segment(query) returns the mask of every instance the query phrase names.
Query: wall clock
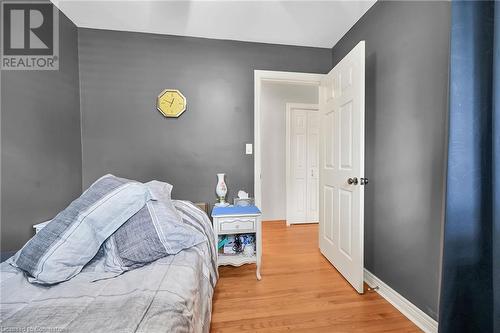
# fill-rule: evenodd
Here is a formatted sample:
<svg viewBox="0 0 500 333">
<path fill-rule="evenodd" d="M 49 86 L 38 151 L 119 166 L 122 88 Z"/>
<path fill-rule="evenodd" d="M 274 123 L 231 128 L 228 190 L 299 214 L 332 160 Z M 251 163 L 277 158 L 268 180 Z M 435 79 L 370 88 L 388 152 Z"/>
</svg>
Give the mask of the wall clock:
<svg viewBox="0 0 500 333">
<path fill-rule="evenodd" d="M 162 113 L 166 117 L 178 117 L 186 110 L 187 102 L 185 97 L 179 90 L 175 89 L 165 89 L 158 95 L 157 100 L 157 107 L 158 111 Z"/>
</svg>

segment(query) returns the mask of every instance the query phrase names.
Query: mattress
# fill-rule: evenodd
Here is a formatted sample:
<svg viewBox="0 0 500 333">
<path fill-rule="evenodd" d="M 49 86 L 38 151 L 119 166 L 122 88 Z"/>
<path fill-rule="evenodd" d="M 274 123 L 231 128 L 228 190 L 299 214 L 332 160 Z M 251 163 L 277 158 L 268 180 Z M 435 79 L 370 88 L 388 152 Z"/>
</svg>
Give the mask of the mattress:
<svg viewBox="0 0 500 333">
<path fill-rule="evenodd" d="M 200 332 L 208 332 L 210 328 L 212 298 L 217 278 L 216 253 L 215 242 L 210 222 L 204 213 L 189 203 L 180 201 L 173 201 L 185 222 L 203 231 L 208 241 L 120 275 L 105 277 L 99 272 L 100 262 L 99 254 L 80 274 L 70 280 L 53 286 L 44 286 L 29 283 L 23 272 L 5 262 L 0 264 L 0 331 L 13 332 Z"/>
</svg>

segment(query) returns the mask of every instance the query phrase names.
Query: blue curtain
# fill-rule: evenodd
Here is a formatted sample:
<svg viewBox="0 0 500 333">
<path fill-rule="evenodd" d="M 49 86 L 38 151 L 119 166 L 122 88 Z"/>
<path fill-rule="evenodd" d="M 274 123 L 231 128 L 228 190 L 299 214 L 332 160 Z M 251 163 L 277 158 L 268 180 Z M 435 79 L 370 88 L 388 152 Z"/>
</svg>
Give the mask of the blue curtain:
<svg viewBox="0 0 500 333">
<path fill-rule="evenodd" d="M 500 50 L 500 2 L 490 1 L 453 1 L 451 5 L 451 23 L 449 133 L 446 211 L 444 234 L 443 265 L 439 317 L 439 333 L 457 333 L 464 332 L 479 333 L 500 332 L 500 198 Z"/>
</svg>

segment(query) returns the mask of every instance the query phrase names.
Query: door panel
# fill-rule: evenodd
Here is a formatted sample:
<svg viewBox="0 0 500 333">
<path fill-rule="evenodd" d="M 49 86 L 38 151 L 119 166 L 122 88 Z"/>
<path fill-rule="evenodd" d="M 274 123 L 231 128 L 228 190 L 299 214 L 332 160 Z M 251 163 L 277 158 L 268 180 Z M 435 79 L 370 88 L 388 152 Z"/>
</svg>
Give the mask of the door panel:
<svg viewBox="0 0 500 333">
<path fill-rule="evenodd" d="M 325 125 L 326 127 L 324 131 L 326 137 L 324 143 L 324 158 L 325 168 L 329 169 L 333 169 L 335 167 L 334 160 L 334 152 L 335 140 L 334 136 L 335 132 L 334 133 L 335 123 L 335 114 L 333 109 L 328 112 L 324 115 L 325 121 Z"/>
<path fill-rule="evenodd" d="M 339 159 L 340 161 L 340 167 L 345 170 L 352 170 L 352 149 L 353 151 L 352 142 L 353 131 L 352 126 L 352 105 L 350 101 L 348 103 L 340 107 L 340 119 L 339 123 L 340 135 L 339 141 L 340 153 Z"/>
<path fill-rule="evenodd" d="M 351 210 L 352 206 L 352 192 L 340 188 L 339 193 L 339 203 L 338 207 L 339 213 L 339 218 L 342 222 L 338 224 L 339 226 L 339 245 L 344 254 L 349 259 L 351 259 L 351 244 L 352 236 L 351 238 L 352 222 Z"/>
<path fill-rule="evenodd" d="M 324 233 L 323 238 L 327 242 L 326 246 L 334 246 L 335 241 L 334 232 L 334 225 L 335 225 L 334 221 L 335 201 L 334 197 L 336 192 L 334 187 L 325 185 L 323 189 L 323 198 L 325 203 L 323 206 L 324 214 L 321 221 L 324 221 L 324 223 L 320 223 L 320 227 Z"/>
<path fill-rule="evenodd" d="M 362 41 L 326 75 L 320 86 L 320 121 L 321 125 L 320 140 L 320 181 L 320 249 L 323 254 L 351 284 L 359 293 L 363 293 L 363 271 L 364 189 L 359 179 L 364 176 L 364 111 L 365 59 L 364 41 Z"/>
</svg>

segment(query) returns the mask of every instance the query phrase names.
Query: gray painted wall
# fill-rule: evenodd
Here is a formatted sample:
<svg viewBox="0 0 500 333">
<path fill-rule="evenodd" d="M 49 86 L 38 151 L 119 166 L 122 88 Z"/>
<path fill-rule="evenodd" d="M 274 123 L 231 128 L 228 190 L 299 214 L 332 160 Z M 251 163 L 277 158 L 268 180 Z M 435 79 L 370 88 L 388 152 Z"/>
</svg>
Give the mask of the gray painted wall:
<svg viewBox="0 0 500 333">
<path fill-rule="evenodd" d="M 253 69 L 325 73 L 331 68 L 331 49 L 298 47 L 124 32 L 86 29 L 79 29 L 79 44 L 83 146 L 83 186 L 85 187 L 106 172 L 143 181 L 157 179 L 174 184 L 173 197 L 198 201 L 213 202 L 215 198 L 216 172 L 227 172 L 228 197 L 232 199 L 239 188 L 253 193 L 253 155 L 245 155 L 245 143 L 253 143 Z M 156 97 L 164 88 L 179 88 L 188 99 L 188 109 L 177 119 L 166 119 L 155 108 Z"/>
<path fill-rule="evenodd" d="M 446 121 L 448 94 L 448 69 L 450 22 L 450 3 L 438 2 L 382 2 L 378 1 L 333 48 L 333 64 L 337 63 L 361 40 L 366 40 L 366 176 L 371 180 L 365 191 L 365 267 L 432 317 L 437 318 L 440 271 L 441 228 L 442 224 L 446 146 Z"/>
<path fill-rule="evenodd" d="M 60 12 L 60 69 L 56 71 L 2 71 L 1 76 L 1 220 L 1 251 L 18 250 L 33 234 L 32 225 L 51 218 L 81 193 L 81 155 L 77 29 L 75 25 Z"/>
</svg>

